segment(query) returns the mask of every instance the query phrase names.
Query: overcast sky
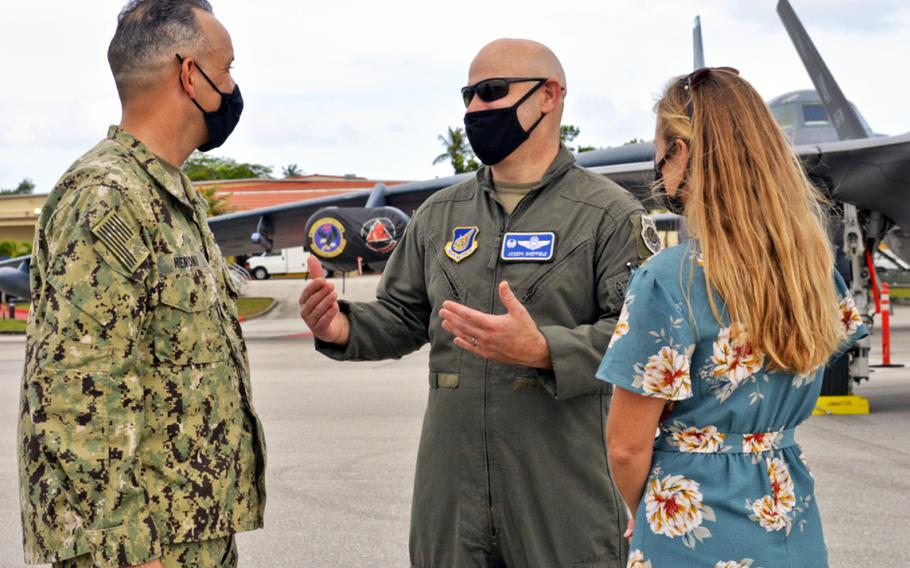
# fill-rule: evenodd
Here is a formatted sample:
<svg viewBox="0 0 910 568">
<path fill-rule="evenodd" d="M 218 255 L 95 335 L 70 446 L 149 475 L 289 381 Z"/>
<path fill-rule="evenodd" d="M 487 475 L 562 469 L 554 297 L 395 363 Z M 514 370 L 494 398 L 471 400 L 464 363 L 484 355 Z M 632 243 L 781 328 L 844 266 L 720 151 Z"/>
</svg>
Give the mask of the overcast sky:
<svg viewBox="0 0 910 568">
<path fill-rule="evenodd" d="M 436 136 L 461 123 L 464 110 L 458 90 L 466 81 L 468 63 L 481 46 L 498 37 L 526 37 L 548 44 L 562 61 L 567 72 L 568 92 L 564 122 L 580 127 L 579 144 L 598 146 L 617 145 L 634 137 L 650 138 L 653 131 L 652 105 L 665 80 L 692 68 L 691 30 L 694 17 L 701 14 L 707 65 L 735 65 L 766 99 L 812 85 L 776 15 L 774 0 L 577 0 L 573 2 L 389 0 L 380 1 L 212 0 L 216 14 L 232 34 L 236 55 L 234 77 L 241 86 L 246 104 L 241 122 L 228 142 L 212 154 L 274 166 L 277 176 L 285 164 L 295 163 L 307 173 L 360 175 L 373 178 L 420 179 L 451 174 L 450 165 L 432 166 L 432 159 L 443 150 Z M 118 122 L 121 113 L 105 55 L 123 0 L 53 1 L 3 3 L 0 36 L 0 188 L 15 186 L 24 176 L 35 180 L 39 192 L 47 192 L 72 161 L 106 135 L 107 125 Z M 840 85 L 876 132 L 893 134 L 910 131 L 910 76 L 905 69 L 910 56 L 910 3 L 894 0 L 791 0 L 794 7 Z"/>
</svg>

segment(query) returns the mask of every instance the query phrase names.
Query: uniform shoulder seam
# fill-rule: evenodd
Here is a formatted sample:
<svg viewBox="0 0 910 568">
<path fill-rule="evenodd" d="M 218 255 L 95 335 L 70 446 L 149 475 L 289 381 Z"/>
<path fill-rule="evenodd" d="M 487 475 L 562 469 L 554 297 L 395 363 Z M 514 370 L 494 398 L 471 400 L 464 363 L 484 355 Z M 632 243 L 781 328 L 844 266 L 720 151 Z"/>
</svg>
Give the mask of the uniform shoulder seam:
<svg viewBox="0 0 910 568">
<path fill-rule="evenodd" d="M 438 190 L 428 197 L 419 208 L 415 216 L 422 211 L 427 208 L 437 205 L 454 202 L 467 201 L 476 189 L 476 179 L 470 178 L 458 183 Z M 470 195 L 466 194 L 470 191 Z M 473 189 L 472 184 L 475 186 Z"/>
</svg>

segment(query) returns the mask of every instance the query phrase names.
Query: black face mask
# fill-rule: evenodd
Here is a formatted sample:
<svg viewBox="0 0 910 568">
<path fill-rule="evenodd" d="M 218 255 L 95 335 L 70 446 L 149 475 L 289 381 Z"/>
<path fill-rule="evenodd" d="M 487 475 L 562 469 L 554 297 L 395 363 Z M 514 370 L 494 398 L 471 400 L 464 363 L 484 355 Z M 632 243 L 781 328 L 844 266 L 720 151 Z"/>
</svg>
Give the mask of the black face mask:
<svg viewBox="0 0 910 568">
<path fill-rule="evenodd" d="M 676 190 L 675 195 L 671 196 L 666 192 L 666 188 L 663 185 L 663 178 L 662 169 L 672 154 L 668 153 L 656 163 L 654 167 L 654 182 L 655 186 L 660 185 L 662 201 L 667 210 L 671 213 L 682 215 L 684 211 L 685 205 L 681 196 L 685 185 L 685 179 L 681 180 Z"/>
<path fill-rule="evenodd" d="M 197 107 L 202 112 L 209 136 L 208 141 L 197 148 L 201 151 L 205 152 L 221 146 L 228 138 L 238 123 L 244 106 L 243 99 L 239 87 L 235 84 L 234 90 L 229 94 L 221 92 L 215 84 L 197 63 L 196 67 L 210 85 L 221 97 L 221 103 L 218 109 L 212 112 L 205 111 L 195 99 L 191 99 Z M 183 59 L 178 53 L 178 58 L 182 64 Z"/>
<path fill-rule="evenodd" d="M 466 133 L 475 155 L 486 165 L 494 165 L 502 161 L 518 148 L 530 135 L 547 113 L 542 113 L 535 123 L 526 132 L 522 127 L 518 117 L 518 108 L 524 102 L 547 81 L 541 81 L 512 106 L 504 108 L 470 112 L 465 114 L 464 121 Z"/>
</svg>

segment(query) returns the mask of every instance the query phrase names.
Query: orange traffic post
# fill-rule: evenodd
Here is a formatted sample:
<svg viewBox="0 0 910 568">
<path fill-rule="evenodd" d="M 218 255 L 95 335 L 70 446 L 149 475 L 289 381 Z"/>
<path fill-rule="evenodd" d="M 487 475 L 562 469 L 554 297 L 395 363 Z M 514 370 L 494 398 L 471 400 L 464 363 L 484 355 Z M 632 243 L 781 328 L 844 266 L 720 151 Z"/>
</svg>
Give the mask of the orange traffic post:
<svg viewBox="0 0 910 568">
<path fill-rule="evenodd" d="M 891 311 L 889 288 L 887 283 L 882 283 L 881 290 L 880 301 L 882 321 L 882 364 L 870 366 L 878 368 L 895 367 L 903 367 L 903 364 L 891 364 L 891 357 L 890 317 Z"/>
<path fill-rule="evenodd" d="M 891 365 L 890 356 L 890 300 L 889 287 L 887 283 L 882 283 L 881 303 L 882 319 L 883 324 L 882 337 L 883 365 Z"/>
</svg>

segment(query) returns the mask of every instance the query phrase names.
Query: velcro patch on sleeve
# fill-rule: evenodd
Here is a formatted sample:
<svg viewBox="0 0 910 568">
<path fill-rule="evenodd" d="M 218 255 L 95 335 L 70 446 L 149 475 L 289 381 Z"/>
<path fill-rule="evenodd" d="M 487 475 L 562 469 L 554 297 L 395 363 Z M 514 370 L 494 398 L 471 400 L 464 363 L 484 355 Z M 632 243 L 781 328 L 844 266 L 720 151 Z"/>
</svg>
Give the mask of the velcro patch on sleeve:
<svg viewBox="0 0 910 568">
<path fill-rule="evenodd" d="M 99 222 L 92 227 L 91 231 L 98 239 L 123 266 L 130 273 L 135 272 L 149 254 L 141 239 L 131 225 L 118 215 L 118 211 L 114 210 L 105 215 Z"/>
</svg>

